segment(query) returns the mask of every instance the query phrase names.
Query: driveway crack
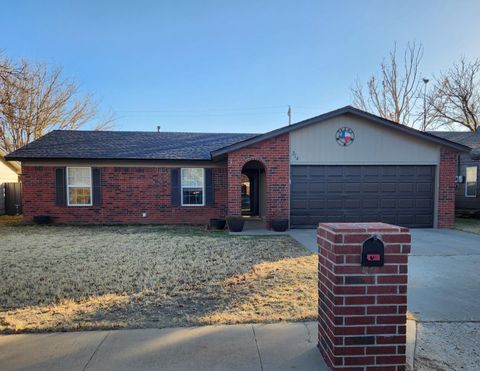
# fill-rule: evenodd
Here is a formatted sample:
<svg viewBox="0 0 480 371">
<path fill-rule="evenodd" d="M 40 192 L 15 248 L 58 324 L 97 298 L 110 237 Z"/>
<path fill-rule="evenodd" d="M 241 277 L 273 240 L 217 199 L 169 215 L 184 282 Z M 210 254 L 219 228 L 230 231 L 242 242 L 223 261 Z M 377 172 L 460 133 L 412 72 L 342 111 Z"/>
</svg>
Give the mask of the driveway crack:
<svg viewBox="0 0 480 371">
<path fill-rule="evenodd" d="M 263 365 L 261 354 L 259 349 L 258 342 L 256 336 L 255 330 L 253 325 L 252 324 L 252 329 L 254 338 L 257 351 L 259 358 L 259 359 L 261 370 L 262 371 L 264 370 Z"/>
<path fill-rule="evenodd" d="M 92 354 L 87 362 L 84 367 L 82 371 L 85 371 L 89 365 L 91 361 L 97 352 L 98 350 L 107 338 L 108 337 L 110 333 L 108 331 L 107 333 L 99 343 Z"/>
</svg>

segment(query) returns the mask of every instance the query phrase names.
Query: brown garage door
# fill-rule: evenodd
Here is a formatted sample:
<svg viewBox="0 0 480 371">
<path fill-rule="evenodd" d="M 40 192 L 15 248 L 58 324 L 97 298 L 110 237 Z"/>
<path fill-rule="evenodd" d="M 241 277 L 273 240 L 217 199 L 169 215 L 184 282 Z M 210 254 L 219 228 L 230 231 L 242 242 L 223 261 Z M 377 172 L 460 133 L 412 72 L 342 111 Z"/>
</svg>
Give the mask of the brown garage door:
<svg viewBox="0 0 480 371">
<path fill-rule="evenodd" d="M 409 227 L 433 227 L 435 166 L 393 166 L 389 165 L 347 166 L 301 166 L 297 165 L 291 167 L 291 227 L 296 228 L 307 228 L 316 227 L 319 222 L 364 222 L 379 221 Z"/>
</svg>

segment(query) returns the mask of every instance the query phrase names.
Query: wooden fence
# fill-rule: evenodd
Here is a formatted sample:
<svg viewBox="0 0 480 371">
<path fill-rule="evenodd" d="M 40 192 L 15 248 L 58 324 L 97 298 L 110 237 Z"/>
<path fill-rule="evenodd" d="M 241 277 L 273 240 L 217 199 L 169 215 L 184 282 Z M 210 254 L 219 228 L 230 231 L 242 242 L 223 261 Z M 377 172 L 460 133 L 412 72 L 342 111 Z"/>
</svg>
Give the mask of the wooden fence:
<svg viewBox="0 0 480 371">
<path fill-rule="evenodd" d="M 22 187 L 21 183 L 4 183 L 0 185 L 0 215 L 4 214 L 9 215 L 18 215 L 22 213 Z"/>
</svg>

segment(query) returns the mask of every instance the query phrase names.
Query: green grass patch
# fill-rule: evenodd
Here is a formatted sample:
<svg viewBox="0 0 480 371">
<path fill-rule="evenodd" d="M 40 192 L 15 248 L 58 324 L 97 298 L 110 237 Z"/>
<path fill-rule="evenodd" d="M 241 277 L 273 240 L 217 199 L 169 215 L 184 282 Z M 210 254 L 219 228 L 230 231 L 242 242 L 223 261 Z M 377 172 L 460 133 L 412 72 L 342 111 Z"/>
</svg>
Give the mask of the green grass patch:
<svg viewBox="0 0 480 371">
<path fill-rule="evenodd" d="M 456 218 L 455 223 L 455 229 L 459 230 L 473 233 L 480 234 L 480 219 L 478 219 Z"/>
</svg>

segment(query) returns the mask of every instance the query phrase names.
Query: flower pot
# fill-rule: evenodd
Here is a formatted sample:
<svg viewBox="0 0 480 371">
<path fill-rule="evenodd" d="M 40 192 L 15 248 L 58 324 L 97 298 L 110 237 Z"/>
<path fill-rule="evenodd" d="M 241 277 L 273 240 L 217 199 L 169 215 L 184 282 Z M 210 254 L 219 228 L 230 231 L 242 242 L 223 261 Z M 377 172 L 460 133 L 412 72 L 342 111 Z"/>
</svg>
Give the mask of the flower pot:
<svg viewBox="0 0 480 371">
<path fill-rule="evenodd" d="M 273 230 L 277 232 L 285 232 L 288 228 L 288 219 L 281 219 L 277 218 L 279 219 L 272 219 L 271 224 Z"/>
<path fill-rule="evenodd" d="M 240 232 L 243 230 L 245 221 L 242 217 L 238 217 L 234 216 L 235 217 L 227 217 L 227 219 L 226 219 L 228 227 L 231 232 Z"/>
<path fill-rule="evenodd" d="M 33 220 L 35 224 L 44 225 L 49 224 L 53 221 L 52 220 L 51 216 L 45 215 L 39 215 L 33 217 Z"/>
<path fill-rule="evenodd" d="M 215 230 L 222 230 L 224 229 L 226 224 L 226 220 L 225 219 L 217 218 L 214 218 L 210 219 L 210 229 Z"/>
</svg>

